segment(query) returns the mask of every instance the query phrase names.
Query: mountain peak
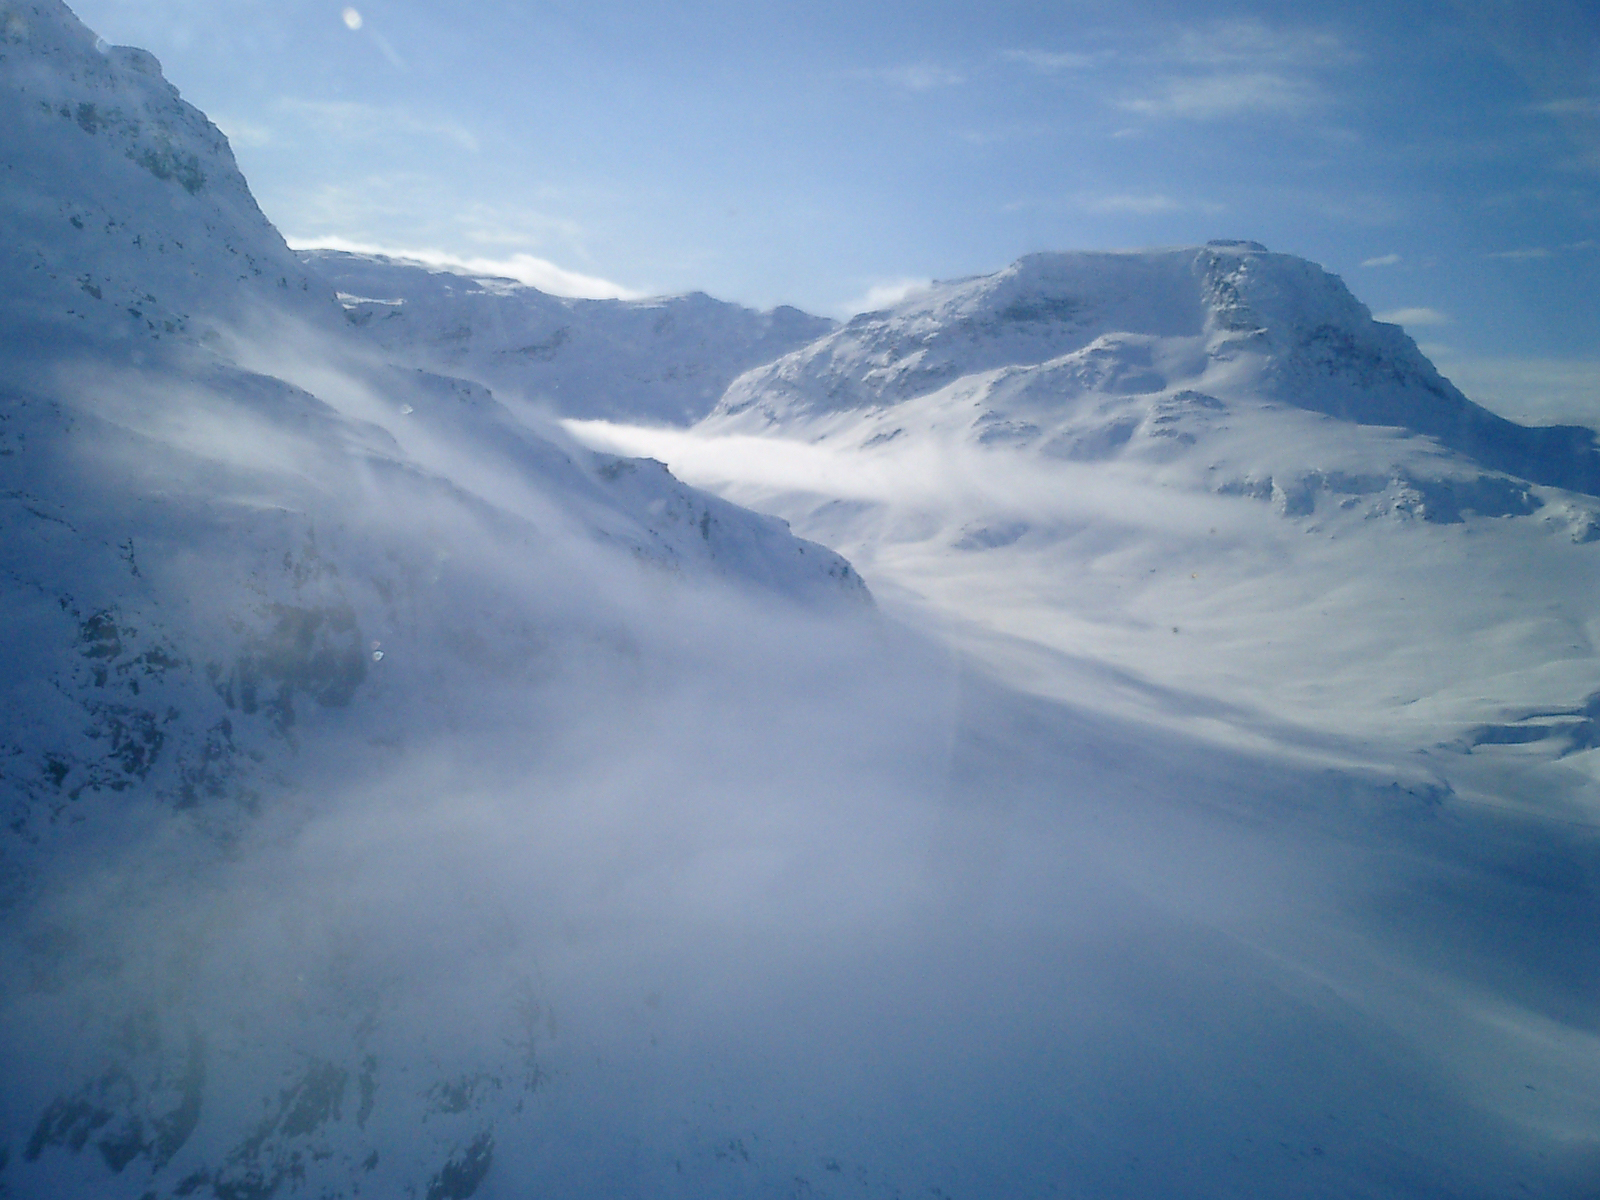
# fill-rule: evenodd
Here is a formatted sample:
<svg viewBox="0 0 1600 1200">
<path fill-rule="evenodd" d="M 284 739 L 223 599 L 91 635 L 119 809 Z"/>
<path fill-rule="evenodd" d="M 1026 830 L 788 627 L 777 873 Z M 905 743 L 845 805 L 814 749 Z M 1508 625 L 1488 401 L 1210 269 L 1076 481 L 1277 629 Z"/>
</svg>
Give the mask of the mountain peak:
<svg viewBox="0 0 1600 1200">
<path fill-rule="evenodd" d="M 2 303 L 14 325 L 128 339 L 182 336 L 203 308 L 214 318 L 237 318 L 252 306 L 289 304 L 307 310 L 330 305 L 256 204 L 222 133 L 163 77 L 157 57 L 142 49 L 107 45 L 56 0 L 9 4 L 0 15 L 0 157 L 7 165 L 7 185 L 0 203 L 0 272 L 12 283 Z"/>
<path fill-rule="evenodd" d="M 1095 365 L 1057 375 L 1100 380 L 1087 389 L 1131 388 L 1154 397 L 1220 388 L 1362 425 L 1399 427 L 1428 437 L 1487 466 L 1539 483 L 1600 495 L 1600 459 L 1592 432 L 1574 427 L 1525 428 L 1480 408 L 1443 378 L 1400 327 L 1378 322 L 1338 277 L 1304 258 L 1270 251 L 1255 241 L 1227 240 L 1182 249 L 1033 253 L 992 274 L 938 283 L 882 312 L 860 314 L 834 333 L 732 382 L 717 409 L 718 418 L 763 424 L 903 403 L 992 371 L 1042 368 L 1094 350 Z M 1061 393 L 1063 404 L 1076 400 L 1076 384 Z"/>
</svg>

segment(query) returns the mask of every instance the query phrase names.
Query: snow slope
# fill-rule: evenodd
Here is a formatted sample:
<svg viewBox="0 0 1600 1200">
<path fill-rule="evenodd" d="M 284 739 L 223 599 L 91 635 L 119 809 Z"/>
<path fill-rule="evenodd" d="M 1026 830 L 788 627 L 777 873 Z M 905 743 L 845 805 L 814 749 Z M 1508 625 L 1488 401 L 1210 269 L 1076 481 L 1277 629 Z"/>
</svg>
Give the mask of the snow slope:
<svg viewBox="0 0 1600 1200">
<path fill-rule="evenodd" d="M 7 112 L 0 145 L 27 185 L 0 192 L 0 221 L 27 234 L 0 277 L 0 648 L 0 1193 L 18 1197 L 864 1197 L 1588 1196 L 1600 1167 L 1595 839 L 1580 819 L 1593 793 L 1569 759 L 1415 753 L 1326 723 L 1254 720 L 1218 686 L 1185 692 L 1115 665 L 1137 636 L 1072 660 L 986 626 L 943 567 L 893 578 L 949 583 L 952 651 L 881 616 L 838 555 L 676 481 L 660 464 L 585 451 L 483 387 L 361 338 L 230 183 L 224 145 L 130 52 L 104 52 L 62 6 L 3 2 Z M 1180 457 L 1165 509 L 1148 475 L 1108 492 L 1105 461 L 1073 462 L 988 440 L 961 408 L 946 458 L 927 429 L 852 425 L 884 415 L 855 409 L 736 446 L 781 491 L 814 523 L 860 536 L 882 578 L 900 546 L 980 580 L 982 559 L 1045 544 L 1125 546 L 1101 556 L 1125 582 L 1142 549 L 1179 543 L 1224 564 L 1194 524 L 1226 511 L 1243 560 L 1312 534 L 1259 497 L 1184 486 Z M 1479 535 L 1494 520 L 1493 571 L 1557 562 L 1528 547 L 1594 548 L 1536 523 L 1565 499 L 1400 436 L 1358 432 L 1329 444 L 1357 459 L 1383 447 L 1418 478 L 1546 501 L 1531 515 L 1428 522 L 1390 480 L 1358 503 L 1386 509 L 1361 528 Z M 1321 420 L 1262 407 L 1259 437 L 1226 444 L 1226 477 L 1306 451 L 1281 439 Z M 1077 587 L 1000 559 L 992 578 L 1054 630 Z M 1090 500 L 1072 538 L 1036 519 L 1072 489 Z M 1405 556 L 1370 559 L 1340 562 L 1370 590 Z M 185 145 L 186 176 L 140 148 Z M 1587 712 L 1535 718 L 1572 734 Z M 663 445 L 718 447 L 703 429 Z M 67 106 L 30 115 L 35 88 Z"/>
<path fill-rule="evenodd" d="M 306 264 L 335 286 L 349 322 L 394 359 L 479 381 L 509 396 L 539 401 L 565 416 L 686 424 L 708 413 L 737 374 L 778 357 L 827 333 L 835 323 L 784 306 L 763 314 L 698 293 L 638 301 L 559 298 L 506 279 L 474 278 L 379 256 L 309 250 L 301 255 Z"/>
<path fill-rule="evenodd" d="M 7 284 L 0 306 L 13 338 L 83 336 L 120 340 L 136 353 L 143 344 L 182 333 L 200 337 L 210 322 L 238 321 L 250 306 L 266 302 L 311 316 L 329 292 L 297 261 L 256 205 L 222 134 L 163 78 L 155 57 L 140 49 L 106 45 L 57 2 L 8 0 L 0 21 L 0 144 L 5 200 L 0 210 L 0 267 Z"/>
<path fill-rule="evenodd" d="M 1310 263 L 1249 242 L 1214 242 L 1196 250 L 1032 255 L 995 275 L 936 286 L 883 313 L 861 314 L 838 332 L 737 380 L 716 408 L 722 418 L 749 412 L 768 422 L 891 403 L 929 394 L 955 380 L 995 369 L 1049 366 L 1055 377 L 1035 386 L 1044 396 L 1095 394 L 1110 421 L 1097 422 L 1090 442 L 1076 450 L 1058 442 L 1053 451 L 1061 457 L 1093 455 L 1096 436 L 1117 447 L 1141 402 L 1126 400 L 1124 412 L 1111 414 L 1107 397 L 1172 396 L 1181 389 L 1211 384 L 1361 424 L 1404 427 L 1495 468 L 1535 482 L 1588 492 L 1600 492 L 1600 458 L 1592 431 L 1571 427 L 1525 428 L 1476 406 L 1442 378 L 1399 327 L 1377 323 L 1337 278 Z"/>
<path fill-rule="evenodd" d="M 406 755 L 428 756 L 449 731 L 508 729 L 499 762 L 537 760 L 564 722 L 577 738 L 597 710 L 627 721 L 628 697 L 662 672 L 663 656 L 715 614 L 736 625 L 759 607 L 828 625 L 871 613 L 866 591 L 845 561 L 764 518 L 678 483 L 659 464 L 594 453 L 516 419 L 481 385 L 379 361 L 352 336 L 331 289 L 304 268 L 256 207 L 221 134 L 168 85 L 148 53 L 103 45 L 59 3 L 0 6 L 0 155 L 7 177 L 0 199 L 0 594 L 5 613 L 0 744 L 0 900 L 6 908 L 6 1028 L 0 1187 L 21 1195 L 190 1194 L 197 1165 L 172 1165 L 180 1149 L 202 1153 L 215 1194 L 266 1194 L 331 1155 L 314 1136 L 335 1108 L 381 1138 L 393 1189 L 470 1170 L 488 1120 L 464 1100 L 431 1138 L 394 1133 L 436 1088 L 454 1087 L 457 1064 L 412 1054 L 412 1032 L 388 1043 L 340 1009 L 314 1038 L 239 1036 L 238 1029 L 272 1027 L 290 998 L 263 983 L 266 1010 L 206 1006 L 204 974 L 170 973 L 171 956 L 227 954 L 195 906 L 244 846 L 271 846 Z M 359 1178 L 370 1147 L 342 1150 L 310 1187 Z M 290 1098 L 265 1127 L 257 1110 L 287 1078 Z M 501 1054 L 496 1069 L 528 1072 Z"/>
<path fill-rule="evenodd" d="M 861 315 L 833 334 L 734 381 L 717 410 L 685 437 L 591 426 L 587 435 L 650 454 L 846 553 L 880 587 L 912 598 L 1028 686 L 1091 703 L 1128 703 L 1133 710 L 1245 727 L 1244 737 L 1300 741 L 1331 730 L 1414 751 L 1531 742 L 1577 766 L 1594 743 L 1589 707 L 1600 686 L 1592 602 L 1600 553 L 1593 431 L 1573 427 L 1523 428 L 1476 406 L 1445 382 L 1398 328 L 1377 323 L 1337 280 L 1313 265 L 1245 242 L 1185 250 L 1032 256 L 993 276 L 938 285 L 886 312 Z"/>
<path fill-rule="evenodd" d="M 248 674 L 259 656 L 309 654 L 309 661 L 276 664 L 286 723 L 290 692 L 307 691 L 349 701 L 367 675 L 361 648 L 409 574 L 436 574 L 437 532 L 390 529 L 394 513 L 434 503 L 455 509 L 484 537 L 502 536 L 525 551 L 562 555 L 567 544 L 667 572 L 770 590 L 797 602 L 866 594 L 839 557 L 793 538 L 779 524 L 683 486 L 657 464 L 596 455 L 514 419 L 482 385 L 374 361 L 349 339 L 332 295 L 305 272 L 255 206 L 220 133 L 176 95 L 144 52 L 105 47 L 61 5 L 33 4 L 6 9 L 4 161 L 20 181 L 0 205 L 6 228 L 3 444 L 9 589 L 45 624 L 18 642 L 43 658 L 10 675 L 12 688 L 45 689 L 52 710 L 82 708 L 109 679 L 184 674 L 189 690 L 209 694 L 223 673 Z M 166 718 L 154 700 L 104 711 L 134 732 L 105 736 L 91 727 L 89 748 L 52 744 L 64 725 L 59 714 L 42 719 L 32 737 L 9 741 L 12 825 L 31 827 L 52 797 L 131 785 L 197 754 L 233 700 L 220 685 L 206 717 Z M 183 577 L 156 578 L 180 548 L 194 571 L 222 576 L 202 613 L 158 619 L 149 609 L 197 600 Z M 328 539 L 361 527 L 348 552 L 370 558 L 363 567 L 327 558 Z M 201 648 L 181 639 L 218 623 L 238 626 Z M 303 646 L 259 649 L 291 633 Z M 188 794 L 173 775 L 165 790 Z"/>
</svg>

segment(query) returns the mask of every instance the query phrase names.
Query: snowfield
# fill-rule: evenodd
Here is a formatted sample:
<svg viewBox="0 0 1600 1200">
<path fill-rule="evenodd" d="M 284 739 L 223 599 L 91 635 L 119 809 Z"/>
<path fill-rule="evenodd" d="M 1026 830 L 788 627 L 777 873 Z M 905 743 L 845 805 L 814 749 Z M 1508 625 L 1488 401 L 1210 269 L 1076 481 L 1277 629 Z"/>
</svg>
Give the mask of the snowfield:
<svg viewBox="0 0 1600 1200">
<path fill-rule="evenodd" d="M 702 296 L 581 302 L 378 257 L 290 251 L 253 201 L 222 136 L 138 50 L 104 45 L 56 0 L 0 0 L 0 812 L 0 1196 L 65 1198 L 520 1197 L 1589 1197 L 1600 1172 L 1599 702 L 1594 643 L 1600 464 L 1590 430 L 1520 427 L 1474 405 L 1319 267 L 1245 242 L 1126 254 L 1041 255 L 838 324 L 785 309 L 760 314 Z"/>
<path fill-rule="evenodd" d="M 1335 733 L 1392 753 L 1448 755 L 1456 770 L 1475 744 L 1541 742 L 1563 769 L 1590 774 L 1588 707 L 1597 681 L 1593 642 L 1600 480 L 1592 431 L 1575 427 L 1523 428 L 1474 405 L 1438 375 L 1398 328 L 1377 323 L 1340 283 L 1307 263 L 1248 244 L 1224 243 L 1187 251 L 1033 256 L 994 276 L 937 286 L 888 312 L 861 316 L 828 337 L 737 379 L 713 413 L 686 431 L 569 420 L 568 427 L 597 444 L 657 455 L 682 473 L 844 552 L 884 594 L 898 597 L 1029 691 L 1240 736 L 1297 742 Z"/>
</svg>

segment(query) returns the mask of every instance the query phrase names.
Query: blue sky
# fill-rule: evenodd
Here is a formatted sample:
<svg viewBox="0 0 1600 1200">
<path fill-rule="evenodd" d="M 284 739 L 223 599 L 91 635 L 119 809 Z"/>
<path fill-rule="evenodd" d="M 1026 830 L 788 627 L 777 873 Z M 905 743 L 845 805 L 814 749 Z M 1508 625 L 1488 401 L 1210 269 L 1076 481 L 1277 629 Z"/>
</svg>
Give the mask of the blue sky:
<svg viewBox="0 0 1600 1200">
<path fill-rule="evenodd" d="M 1600 400 L 1600 12 L 1592 0 L 1454 0 L 1325 6 L 1124 1 L 1042 4 L 862 3 L 428 3 L 412 0 L 80 0 L 74 10 L 107 39 L 154 50 L 172 81 L 225 129 L 266 212 L 295 244 L 352 244 L 495 265 L 558 290 L 656 293 L 696 289 L 761 306 L 784 302 L 836 316 L 880 301 L 911 281 L 991 271 L 1032 250 L 1152 246 L 1243 236 L 1323 262 L 1377 312 L 1394 314 L 1472 394 L 1558 409 Z"/>
</svg>

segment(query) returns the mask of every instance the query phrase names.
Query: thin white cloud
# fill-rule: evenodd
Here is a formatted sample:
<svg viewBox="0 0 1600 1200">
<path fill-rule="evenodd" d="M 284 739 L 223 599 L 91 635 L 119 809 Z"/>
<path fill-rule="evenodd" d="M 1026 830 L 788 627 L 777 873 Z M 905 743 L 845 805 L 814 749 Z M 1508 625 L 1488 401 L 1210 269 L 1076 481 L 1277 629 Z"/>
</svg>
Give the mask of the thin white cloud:
<svg viewBox="0 0 1600 1200">
<path fill-rule="evenodd" d="M 1029 49 L 1003 51 L 1001 57 L 1005 60 L 1022 63 L 1039 71 L 1052 72 L 1067 70 L 1082 70 L 1093 66 L 1097 60 L 1094 55 L 1081 52 L 1057 52 Z"/>
<path fill-rule="evenodd" d="M 613 299 L 637 299 L 647 294 L 600 277 L 574 272 L 538 257 L 521 253 L 502 258 L 465 257 L 434 250 L 403 249 L 355 241 L 335 236 L 287 238 L 293 249 L 326 249 L 365 254 L 375 254 L 416 263 L 435 269 L 475 277 L 509 278 L 553 295 L 578 298 Z"/>
<path fill-rule="evenodd" d="M 1319 29 L 1272 27 L 1258 20 L 1214 22 L 1184 29 L 1147 52 L 1127 56 L 1131 64 L 1154 69 L 1154 86 L 1140 94 L 1113 101 L 1118 108 L 1144 116 L 1206 121 L 1250 115 L 1298 117 L 1327 100 L 1324 90 L 1313 76 L 1331 66 L 1351 62 L 1360 57 L 1335 34 Z"/>
<path fill-rule="evenodd" d="M 1293 116 L 1306 111 L 1318 97 L 1316 91 L 1307 81 L 1293 79 L 1271 72 L 1225 73 L 1167 80 L 1158 94 L 1124 99 L 1116 102 L 1117 108 L 1145 116 L 1204 121 L 1254 114 Z"/>
<path fill-rule="evenodd" d="M 1395 265 L 1402 261 L 1401 256 L 1395 252 L 1363 260 L 1361 266 L 1371 268 Z"/>
<path fill-rule="evenodd" d="M 1400 308 L 1374 314 L 1376 320 L 1411 327 L 1430 327 L 1446 325 L 1452 323 L 1452 318 L 1436 309 L 1420 306 Z"/>
<path fill-rule="evenodd" d="M 934 63 L 918 63 L 892 67 L 865 69 L 855 73 L 858 77 L 884 82 L 909 91 L 920 92 L 963 84 L 966 77 L 953 69 Z"/>
<path fill-rule="evenodd" d="M 1089 211 L 1104 214 L 1153 215 L 1178 211 L 1186 206 L 1168 196 L 1161 194 L 1122 193 L 1118 194 L 1084 197 L 1080 202 L 1082 207 Z"/>
<path fill-rule="evenodd" d="M 1529 247 L 1497 252 L 1486 253 L 1483 257 L 1513 261 L 1525 261 L 1545 259 L 1552 257 L 1552 251 L 1544 247 Z"/>
<path fill-rule="evenodd" d="M 865 312 L 876 312 L 892 307 L 908 297 L 925 290 L 931 285 L 931 279 L 905 277 L 872 284 L 862 295 L 833 307 L 838 316 L 846 317 Z"/>
<path fill-rule="evenodd" d="M 1213 201 L 1188 197 L 1179 199 L 1164 193 L 1131 191 L 1127 192 L 1082 192 L 1060 196 L 1022 198 L 1002 205 L 1000 211 L 1010 213 L 1029 210 L 1062 211 L 1113 216 L 1156 216 L 1182 212 L 1199 213 L 1215 216 L 1229 211 L 1227 206 Z"/>
<path fill-rule="evenodd" d="M 1532 106 L 1530 111 L 1552 115 L 1600 116 L 1600 97 L 1572 97 L 1547 102 Z"/>
<path fill-rule="evenodd" d="M 351 139 L 364 140 L 392 139 L 395 135 L 428 137 L 448 141 L 469 152 L 476 153 L 480 147 L 476 135 L 465 126 L 450 119 L 419 115 L 402 106 L 383 106 L 347 101 L 319 101 L 285 97 L 276 102 L 276 109 L 313 126 L 317 131 Z"/>
<path fill-rule="evenodd" d="M 479 202 L 468 207 L 457 216 L 465 240 L 487 247 L 537 245 L 553 239 L 563 240 L 572 248 L 579 248 L 585 232 L 581 222 L 542 211 L 523 208 L 508 208 Z"/>
<path fill-rule="evenodd" d="M 389 40 L 380 33 L 373 31 L 371 35 L 371 39 L 391 65 L 398 70 L 407 70 L 407 65 Z"/>
<path fill-rule="evenodd" d="M 1177 61 L 1199 66 L 1218 67 L 1307 66 L 1354 60 L 1356 56 L 1340 37 L 1328 31 L 1302 28 L 1274 28 L 1258 19 L 1217 22 L 1184 30 L 1164 48 L 1166 56 Z"/>
<path fill-rule="evenodd" d="M 212 112 L 207 115 L 233 146 L 261 146 L 270 144 L 275 140 L 271 130 L 265 126 L 257 124 L 226 114 Z"/>
<path fill-rule="evenodd" d="M 1528 423 L 1575 423 L 1600 429 L 1600 360 L 1590 359 L 1456 357 L 1449 348 L 1439 348 L 1439 353 L 1428 352 L 1443 373 L 1472 399 L 1512 419 Z"/>
<path fill-rule="evenodd" d="M 1287 189 L 1281 193 L 1284 202 L 1297 204 L 1329 220 L 1372 226 L 1391 224 L 1405 217 L 1408 212 L 1394 196 L 1368 191 L 1340 188 L 1326 191 Z"/>
</svg>

